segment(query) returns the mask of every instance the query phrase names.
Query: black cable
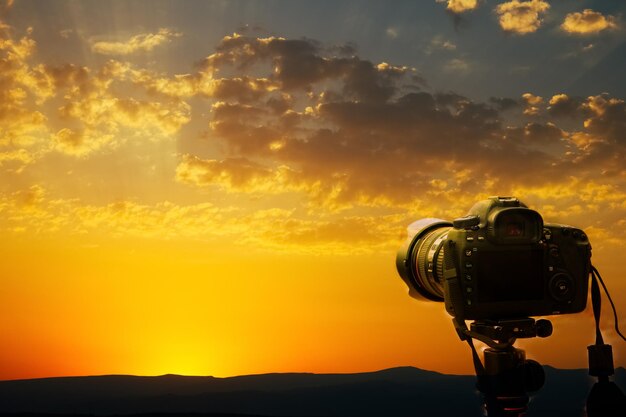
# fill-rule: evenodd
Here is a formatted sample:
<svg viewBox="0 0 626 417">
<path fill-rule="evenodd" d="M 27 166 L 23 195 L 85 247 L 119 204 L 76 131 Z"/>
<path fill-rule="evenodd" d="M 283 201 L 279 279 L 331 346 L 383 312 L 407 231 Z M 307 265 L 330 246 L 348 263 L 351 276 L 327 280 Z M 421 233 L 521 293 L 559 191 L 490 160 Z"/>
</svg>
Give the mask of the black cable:
<svg viewBox="0 0 626 417">
<path fill-rule="evenodd" d="M 592 275 L 596 276 L 603 288 L 605 293 L 606 294 L 612 308 L 614 319 L 614 326 L 617 333 L 624 341 L 626 341 L 626 337 L 620 332 L 619 328 L 618 317 L 614 303 L 604 282 L 598 270 L 592 265 Z M 593 287 L 593 280 L 592 282 L 592 289 Z"/>
<path fill-rule="evenodd" d="M 598 284 L 598 280 L 595 274 L 592 269 L 591 277 L 592 275 L 591 284 L 591 298 L 594 318 L 595 322 L 596 340 L 595 345 L 604 345 L 603 337 L 602 336 L 600 327 L 601 307 L 601 297 L 600 290 Z"/>
<path fill-rule="evenodd" d="M 473 342 L 473 339 L 470 337 L 466 340 L 472 351 L 472 357 L 475 370 L 477 377 L 481 378 L 483 376 L 486 374 L 484 366 L 480 358 Z"/>
</svg>

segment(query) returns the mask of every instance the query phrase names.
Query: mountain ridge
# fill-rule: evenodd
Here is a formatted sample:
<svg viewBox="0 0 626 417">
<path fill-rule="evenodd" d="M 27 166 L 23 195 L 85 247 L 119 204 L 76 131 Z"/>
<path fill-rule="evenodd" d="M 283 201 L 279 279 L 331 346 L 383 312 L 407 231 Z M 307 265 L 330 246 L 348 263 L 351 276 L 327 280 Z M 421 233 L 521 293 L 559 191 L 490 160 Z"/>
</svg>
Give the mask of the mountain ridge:
<svg viewBox="0 0 626 417">
<path fill-rule="evenodd" d="M 273 373 L 230 377 L 163 375 L 155 376 L 116 375 L 55 377 L 0 381 L 0 414 L 15 413 L 47 413 L 69 415 L 87 414 L 95 416 L 130 415 L 152 413 L 184 413 L 306 417 L 328 417 L 375 416 L 398 417 L 421 415 L 438 416 L 462 415 L 467 416 L 481 416 L 481 399 L 475 388 L 476 378 L 472 375 L 450 375 L 406 366 L 353 374 Z M 593 382 L 585 369 L 561 370 L 545 365 L 547 384 L 533 398 L 528 416 L 551 415 L 555 417 L 575 414 L 583 409 L 586 396 Z M 626 369 L 617 368 L 615 382 L 623 388 L 626 384 Z"/>
</svg>

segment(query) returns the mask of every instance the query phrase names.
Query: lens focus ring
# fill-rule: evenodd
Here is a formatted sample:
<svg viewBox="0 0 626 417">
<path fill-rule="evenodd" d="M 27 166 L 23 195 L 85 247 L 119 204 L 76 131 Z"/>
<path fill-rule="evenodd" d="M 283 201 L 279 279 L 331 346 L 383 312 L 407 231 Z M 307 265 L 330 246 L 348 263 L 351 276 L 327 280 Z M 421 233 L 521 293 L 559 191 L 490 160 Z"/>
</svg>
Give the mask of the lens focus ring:
<svg viewBox="0 0 626 417">
<path fill-rule="evenodd" d="M 417 247 L 416 265 L 416 271 L 420 282 L 426 290 L 438 296 L 443 298 L 444 294 L 441 280 L 443 268 L 443 254 L 441 250 L 445 241 L 446 241 L 449 228 L 442 228 L 430 232 Z"/>
</svg>

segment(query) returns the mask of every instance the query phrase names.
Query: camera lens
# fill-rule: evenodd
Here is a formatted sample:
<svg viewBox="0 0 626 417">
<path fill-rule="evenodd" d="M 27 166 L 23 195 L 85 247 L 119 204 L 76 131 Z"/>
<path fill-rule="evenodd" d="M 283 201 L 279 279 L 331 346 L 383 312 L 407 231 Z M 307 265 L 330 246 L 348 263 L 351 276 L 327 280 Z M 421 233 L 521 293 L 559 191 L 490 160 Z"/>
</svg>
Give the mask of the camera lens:
<svg viewBox="0 0 626 417">
<path fill-rule="evenodd" d="M 452 223 L 437 219 L 422 219 L 409 226 L 409 241 L 399 250 L 397 258 L 397 267 L 400 274 L 409 287 L 409 294 L 415 298 L 423 298 L 435 301 L 444 301 L 443 279 L 444 259 L 444 244 L 447 240 L 448 234 Z"/>
</svg>

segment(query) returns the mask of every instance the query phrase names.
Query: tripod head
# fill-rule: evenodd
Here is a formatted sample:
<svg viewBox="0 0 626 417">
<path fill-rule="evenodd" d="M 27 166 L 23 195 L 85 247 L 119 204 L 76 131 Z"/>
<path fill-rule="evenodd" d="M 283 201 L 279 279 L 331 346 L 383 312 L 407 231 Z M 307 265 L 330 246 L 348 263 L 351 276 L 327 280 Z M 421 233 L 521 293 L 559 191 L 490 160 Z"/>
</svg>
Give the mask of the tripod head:
<svg viewBox="0 0 626 417">
<path fill-rule="evenodd" d="M 553 330 L 551 322 L 545 319 L 535 320 L 531 318 L 523 318 L 521 319 L 493 320 L 488 320 L 474 321 L 470 327 L 471 332 L 481 335 L 488 339 L 501 343 L 514 343 L 515 339 L 522 338 L 528 338 L 539 337 L 544 338 L 550 336 Z"/>
<path fill-rule="evenodd" d="M 527 410 L 529 399 L 528 393 L 538 391 L 545 383 L 545 374 L 541 365 L 533 360 L 527 360 L 524 351 L 513 346 L 517 338 L 547 337 L 552 334 L 552 325 L 550 321 L 542 319 L 536 321 L 530 317 L 520 319 L 492 320 L 473 321 L 468 330 L 464 323 L 454 320 L 457 331 L 463 340 L 467 340 L 472 350 L 475 368 L 478 379 L 477 389 L 483 394 L 485 408 L 489 417 L 520 416 Z M 490 346 L 484 352 L 484 365 L 480 359 L 473 344 L 472 339 L 480 340 Z"/>
</svg>

